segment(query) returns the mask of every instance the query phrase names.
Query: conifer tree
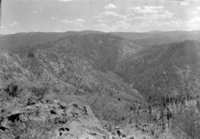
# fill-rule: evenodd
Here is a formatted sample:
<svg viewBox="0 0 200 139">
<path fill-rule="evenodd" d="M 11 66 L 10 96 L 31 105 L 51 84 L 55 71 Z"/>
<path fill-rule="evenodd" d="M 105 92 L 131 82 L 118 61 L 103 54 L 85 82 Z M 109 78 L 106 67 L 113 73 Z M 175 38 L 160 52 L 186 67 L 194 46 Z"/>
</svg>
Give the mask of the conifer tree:
<svg viewBox="0 0 200 139">
<path fill-rule="evenodd" d="M 150 120 L 150 124 L 151 124 L 152 112 L 152 108 L 150 103 L 148 107 L 149 108 L 149 112 Z"/>
</svg>

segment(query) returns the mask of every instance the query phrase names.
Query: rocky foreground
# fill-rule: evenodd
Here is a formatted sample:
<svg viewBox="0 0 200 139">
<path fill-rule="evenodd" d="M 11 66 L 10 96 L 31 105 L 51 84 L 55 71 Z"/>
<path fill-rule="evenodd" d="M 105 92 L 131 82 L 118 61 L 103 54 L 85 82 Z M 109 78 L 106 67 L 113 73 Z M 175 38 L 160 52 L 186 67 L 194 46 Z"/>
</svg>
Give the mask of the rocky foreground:
<svg viewBox="0 0 200 139">
<path fill-rule="evenodd" d="M 15 100 L 7 106 L 7 109 L 3 109 L 1 106 L 0 123 L 0 138 L 3 139 L 120 139 L 122 138 L 127 139 L 131 139 L 147 137 L 149 136 L 144 134 L 143 135 L 129 126 L 129 132 L 127 129 L 126 133 L 119 128 L 113 128 L 109 132 L 106 127 L 103 127 L 99 120 L 95 117 L 89 105 L 85 105 L 78 102 L 74 102 L 67 104 L 59 100 L 50 100 L 48 99 L 37 102 L 33 100 L 29 99 L 19 104 Z"/>
<path fill-rule="evenodd" d="M 68 105 L 58 100 L 45 100 L 37 103 L 33 102 L 27 102 L 25 106 L 13 106 L 12 111 L 8 111 L 4 112 L 4 115 L 1 115 L 0 138 L 3 139 L 32 139 L 36 138 L 45 139 L 60 139 L 64 138 L 71 139 L 77 139 L 88 138 L 95 139 L 108 138 L 108 133 L 104 130 L 95 116 L 94 116 L 92 111 L 89 106 L 84 105 L 76 103 L 72 103 L 68 104 Z M 0 111 L 4 111 L 3 109 Z"/>
</svg>

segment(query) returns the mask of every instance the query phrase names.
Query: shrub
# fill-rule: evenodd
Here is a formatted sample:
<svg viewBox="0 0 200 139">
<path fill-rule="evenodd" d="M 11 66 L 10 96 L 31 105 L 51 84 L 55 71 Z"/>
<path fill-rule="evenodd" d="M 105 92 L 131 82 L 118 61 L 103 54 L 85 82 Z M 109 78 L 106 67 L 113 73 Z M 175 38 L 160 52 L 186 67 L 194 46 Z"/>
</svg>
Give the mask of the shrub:
<svg viewBox="0 0 200 139">
<path fill-rule="evenodd" d="M 22 89 L 19 88 L 19 86 L 13 83 L 12 83 L 8 85 L 4 88 L 4 92 L 5 92 L 11 97 L 17 97 L 22 90 Z"/>
<path fill-rule="evenodd" d="M 47 94 L 49 89 L 46 87 L 42 87 L 38 88 L 36 87 L 32 87 L 31 91 L 34 95 L 35 96 L 39 99 L 42 99 L 43 98 L 45 94 Z"/>
<path fill-rule="evenodd" d="M 34 58 L 35 56 L 33 52 L 29 52 L 27 55 L 28 58 Z"/>
</svg>

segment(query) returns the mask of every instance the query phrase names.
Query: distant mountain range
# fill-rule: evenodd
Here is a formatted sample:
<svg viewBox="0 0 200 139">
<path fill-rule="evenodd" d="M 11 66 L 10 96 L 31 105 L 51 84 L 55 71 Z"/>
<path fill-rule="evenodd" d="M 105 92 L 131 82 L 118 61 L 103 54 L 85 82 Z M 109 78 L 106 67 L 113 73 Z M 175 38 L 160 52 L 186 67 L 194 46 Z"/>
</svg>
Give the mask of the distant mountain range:
<svg viewBox="0 0 200 139">
<path fill-rule="evenodd" d="M 106 88 L 109 93 L 116 98 L 122 97 L 128 101 L 143 101 L 143 97 L 147 98 L 148 96 L 155 95 L 186 93 L 186 89 L 193 93 L 197 92 L 197 87 L 199 83 L 199 42 L 195 41 L 199 39 L 199 31 L 186 32 L 184 31 L 162 32 L 154 31 L 155 32 L 139 33 L 115 32 L 105 33 L 94 31 L 83 31 L 81 32 L 49 33 L 35 32 L 37 33 L 20 33 L 2 36 L 0 39 L 1 49 L 1 81 L 4 82 L 9 79 L 19 80 L 31 86 L 30 84 L 45 86 L 44 84 L 53 90 L 63 93 L 64 92 L 75 94 L 86 94 L 89 92 L 98 92 L 99 89 Z"/>
<path fill-rule="evenodd" d="M 142 46 L 151 46 L 158 45 L 167 44 L 175 42 L 180 42 L 186 40 L 195 40 L 199 41 L 200 39 L 200 31 L 173 31 L 165 32 L 157 31 L 154 31 L 150 32 L 140 33 L 128 32 L 115 32 L 111 33 L 128 39 L 135 41 L 133 42 Z"/>
<path fill-rule="evenodd" d="M 0 46 L 5 48 L 14 49 L 15 49 L 20 46 L 23 46 L 43 43 L 52 42 L 64 37 L 69 36 L 82 35 L 89 34 L 100 33 L 97 31 L 84 31 L 78 32 L 74 31 L 70 31 L 68 32 L 52 32 L 48 33 L 44 32 L 35 32 L 23 33 L 19 33 L 8 35 L 4 35 L 0 37 Z"/>
<path fill-rule="evenodd" d="M 134 41 L 134 43 L 142 46 L 149 46 L 165 44 L 176 42 L 180 42 L 186 40 L 200 40 L 200 31 L 189 31 L 191 32 L 185 31 L 172 31 L 166 32 L 155 31 L 151 32 L 138 33 L 134 32 L 109 32 L 109 34 L 117 35 L 118 36 Z M 16 48 L 23 45 L 25 46 L 28 45 L 38 44 L 43 43 L 52 42 L 65 37 L 70 36 L 83 35 L 99 33 L 103 33 L 104 32 L 96 31 L 78 31 L 80 32 L 73 31 L 70 31 L 66 32 L 48 32 L 50 33 L 40 32 L 20 33 L 8 35 L 4 35 L 0 37 L 0 47 L 2 47 L 12 49 Z"/>
</svg>

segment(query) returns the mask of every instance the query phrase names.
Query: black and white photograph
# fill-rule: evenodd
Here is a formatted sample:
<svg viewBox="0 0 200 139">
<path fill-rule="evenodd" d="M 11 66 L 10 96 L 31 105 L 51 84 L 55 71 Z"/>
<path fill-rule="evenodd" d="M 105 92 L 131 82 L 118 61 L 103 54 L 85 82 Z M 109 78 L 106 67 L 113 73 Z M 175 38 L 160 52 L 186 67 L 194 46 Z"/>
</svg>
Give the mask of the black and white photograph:
<svg viewBox="0 0 200 139">
<path fill-rule="evenodd" d="M 200 139 L 200 0 L 0 0 L 0 139 Z"/>
</svg>

